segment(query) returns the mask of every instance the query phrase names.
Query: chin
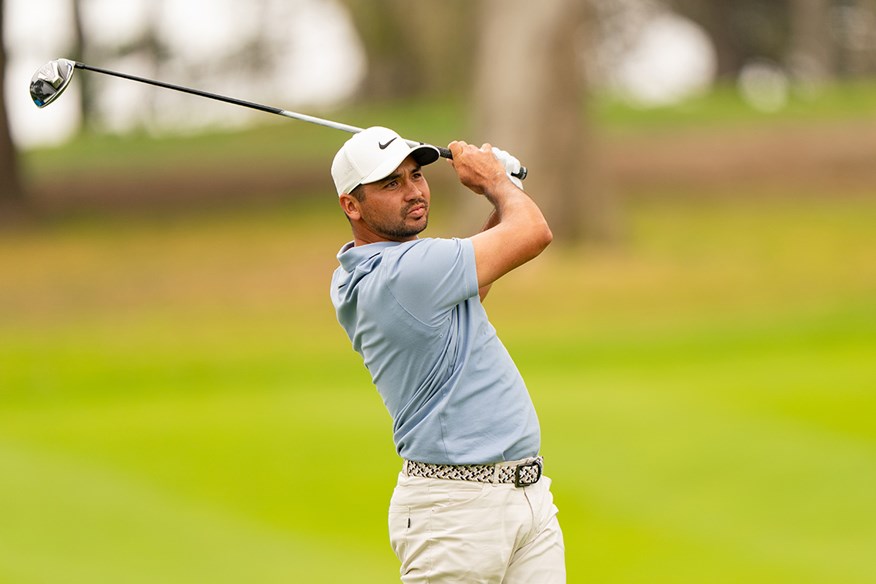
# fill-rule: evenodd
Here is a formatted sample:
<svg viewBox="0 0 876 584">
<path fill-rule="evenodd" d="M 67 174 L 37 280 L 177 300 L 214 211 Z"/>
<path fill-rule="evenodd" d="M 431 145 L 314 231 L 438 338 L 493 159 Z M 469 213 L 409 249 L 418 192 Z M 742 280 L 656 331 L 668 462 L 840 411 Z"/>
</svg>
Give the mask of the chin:
<svg viewBox="0 0 876 584">
<path fill-rule="evenodd" d="M 427 222 L 425 222 L 421 225 L 417 226 L 412 226 L 402 229 L 397 230 L 393 235 L 400 238 L 405 239 L 415 239 L 419 234 L 425 230 L 427 226 Z"/>
</svg>

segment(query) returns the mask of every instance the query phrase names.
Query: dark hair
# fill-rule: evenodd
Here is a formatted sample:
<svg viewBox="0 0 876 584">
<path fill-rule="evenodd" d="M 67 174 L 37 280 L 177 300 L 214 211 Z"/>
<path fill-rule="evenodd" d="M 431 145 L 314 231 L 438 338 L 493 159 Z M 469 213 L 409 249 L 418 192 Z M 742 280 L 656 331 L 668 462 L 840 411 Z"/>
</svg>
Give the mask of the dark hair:
<svg viewBox="0 0 876 584">
<path fill-rule="evenodd" d="M 348 194 L 354 197 L 357 201 L 362 202 L 365 198 L 365 190 L 363 184 L 359 184 L 354 188 Z"/>
</svg>

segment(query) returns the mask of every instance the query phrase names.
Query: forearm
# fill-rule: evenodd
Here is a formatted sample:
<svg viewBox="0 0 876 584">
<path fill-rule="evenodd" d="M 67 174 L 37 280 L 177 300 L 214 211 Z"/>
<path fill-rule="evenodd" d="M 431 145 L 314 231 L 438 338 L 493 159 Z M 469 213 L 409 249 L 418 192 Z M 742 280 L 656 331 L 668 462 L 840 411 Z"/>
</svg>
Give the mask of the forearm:
<svg viewBox="0 0 876 584">
<path fill-rule="evenodd" d="M 481 232 L 485 231 L 494 227 L 499 224 L 500 220 L 499 214 L 498 210 L 494 207 L 487 220 L 481 230 Z"/>
<path fill-rule="evenodd" d="M 492 189 L 485 191 L 484 195 L 495 207 L 488 221 L 489 228 L 498 228 L 503 231 L 508 245 L 518 248 L 523 263 L 539 255 L 552 240 L 552 234 L 543 213 L 537 205 L 525 192 L 513 185 L 507 180 Z"/>
<path fill-rule="evenodd" d="M 499 212 L 494 208 L 480 232 L 483 232 L 488 230 L 499 224 L 500 220 Z M 493 284 L 488 284 L 479 288 L 479 296 L 481 301 L 483 301 L 489 292 Z"/>
<path fill-rule="evenodd" d="M 494 206 L 494 210 L 489 217 L 481 233 L 476 236 L 476 258 L 480 285 L 479 294 L 483 302 L 493 282 L 501 276 L 538 256 L 552 241 L 552 234 L 542 213 L 535 203 L 521 190 L 510 184 L 494 191 L 487 190 L 484 194 Z"/>
<path fill-rule="evenodd" d="M 462 183 L 475 193 L 485 196 L 494 207 L 494 211 L 488 220 L 484 230 L 471 238 L 474 245 L 479 287 L 483 289 L 508 272 L 538 256 L 552 240 L 552 234 L 542 213 L 533 200 L 510 180 L 505 168 L 493 154 L 490 145 L 486 144 L 479 149 L 463 142 L 453 142 L 449 145 L 454 157 L 451 161 Z"/>
</svg>

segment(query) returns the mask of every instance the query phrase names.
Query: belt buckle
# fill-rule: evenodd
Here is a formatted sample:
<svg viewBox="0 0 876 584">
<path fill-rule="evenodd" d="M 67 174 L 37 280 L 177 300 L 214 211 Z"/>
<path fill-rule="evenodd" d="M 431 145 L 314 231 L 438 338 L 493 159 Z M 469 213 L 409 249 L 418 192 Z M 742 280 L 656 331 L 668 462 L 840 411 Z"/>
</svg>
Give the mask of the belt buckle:
<svg viewBox="0 0 876 584">
<path fill-rule="evenodd" d="M 514 478 L 514 486 L 517 488 L 530 486 L 538 482 L 542 476 L 543 468 L 541 461 L 537 459 L 531 462 L 519 465 L 515 467 Z M 534 467 L 537 469 L 535 477 L 533 480 L 527 482 L 523 480 L 522 473 L 523 469 L 529 468 Z"/>
</svg>

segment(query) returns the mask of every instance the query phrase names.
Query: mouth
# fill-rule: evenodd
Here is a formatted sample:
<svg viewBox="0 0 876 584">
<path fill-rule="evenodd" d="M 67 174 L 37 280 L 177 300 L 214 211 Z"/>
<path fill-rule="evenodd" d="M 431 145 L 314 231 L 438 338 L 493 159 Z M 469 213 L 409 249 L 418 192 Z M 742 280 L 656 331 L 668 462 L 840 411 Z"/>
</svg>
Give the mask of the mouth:
<svg viewBox="0 0 876 584">
<path fill-rule="evenodd" d="M 423 218 L 426 214 L 428 209 L 426 205 L 421 203 L 413 206 L 407 210 L 406 215 L 415 219 Z"/>
</svg>

